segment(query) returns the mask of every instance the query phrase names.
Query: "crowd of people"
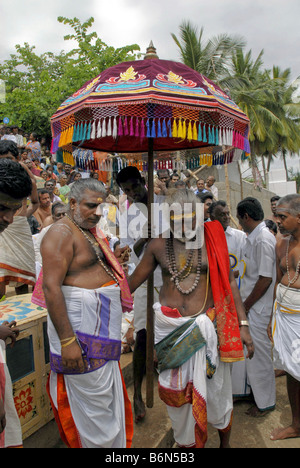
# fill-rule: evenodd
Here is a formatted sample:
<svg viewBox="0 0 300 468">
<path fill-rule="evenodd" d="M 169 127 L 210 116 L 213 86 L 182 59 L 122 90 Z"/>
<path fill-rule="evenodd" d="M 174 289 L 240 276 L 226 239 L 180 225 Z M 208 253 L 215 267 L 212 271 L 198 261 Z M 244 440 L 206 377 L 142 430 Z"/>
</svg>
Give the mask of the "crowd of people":
<svg viewBox="0 0 300 468">
<path fill-rule="evenodd" d="M 5 300 L 6 285 L 14 286 L 17 295 L 33 289 L 32 298 L 39 294 L 48 310 L 48 331 L 51 361 L 49 396 L 63 439 L 69 447 L 130 447 L 133 432 L 133 413 L 138 425 L 143 421 L 146 411 L 142 390 L 146 361 L 147 319 L 147 280 L 153 273 L 155 329 L 155 362 L 159 375 L 159 395 L 166 405 L 177 445 L 181 447 L 204 447 L 207 439 L 207 423 L 211 423 L 219 432 L 221 447 L 229 447 L 234 399 L 250 399 L 248 417 L 266 417 L 276 406 L 276 376 L 284 373 L 287 377 L 287 388 L 293 419 L 290 427 L 270 430 L 272 440 L 300 437 L 300 378 L 297 348 L 300 336 L 299 316 L 300 264 L 300 195 L 271 198 L 272 219 L 266 219 L 261 203 L 256 198 L 248 197 L 237 204 L 238 229 L 231 226 L 232 216 L 225 200 L 220 200 L 213 175 L 196 181 L 195 187 L 190 185 L 191 179 L 176 171 L 158 169 L 154 184 L 155 224 L 149 233 L 147 210 L 148 193 L 146 180 L 136 167 L 127 166 L 115 176 L 120 198 L 113 197 L 95 173 L 83 174 L 65 163 L 57 163 L 51 158 L 46 166 L 32 134 L 30 138 L 31 149 L 18 138 L 13 128 L 11 133 L 5 133 L 0 142 L 0 300 Z M 0 346 L 0 446 L 22 446 L 21 433 L 11 395 L 11 382 Z M 134 394 L 132 410 L 118 363 L 121 351 L 133 353 Z M 14 343 L 19 333 L 16 322 L 0 325 L 0 342 L 3 348 L 8 337 Z M 170 210 L 166 219 L 160 215 L 160 206 L 174 207 L 180 206 L 179 212 Z M 200 205 L 203 216 L 200 223 L 196 216 Z"/>
</svg>

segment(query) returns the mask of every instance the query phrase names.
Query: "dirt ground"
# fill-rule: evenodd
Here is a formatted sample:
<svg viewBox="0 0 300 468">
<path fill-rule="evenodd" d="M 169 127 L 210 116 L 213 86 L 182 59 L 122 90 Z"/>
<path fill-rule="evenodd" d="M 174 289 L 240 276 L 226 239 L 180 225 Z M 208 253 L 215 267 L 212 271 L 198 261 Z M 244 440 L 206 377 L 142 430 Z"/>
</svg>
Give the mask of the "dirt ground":
<svg viewBox="0 0 300 468">
<path fill-rule="evenodd" d="M 233 426 L 231 436 L 231 448 L 300 448 L 300 438 L 281 441 L 271 441 L 270 436 L 271 432 L 278 427 L 285 427 L 291 424 L 291 412 L 286 389 L 286 377 L 280 377 L 276 379 L 277 397 L 277 401 L 275 410 L 262 418 L 254 418 L 245 414 L 251 403 L 247 402 L 238 402 L 234 404 L 234 409 Z M 219 438 L 216 430 L 209 428 L 208 442 L 205 448 L 217 448 L 219 444 Z"/>
</svg>

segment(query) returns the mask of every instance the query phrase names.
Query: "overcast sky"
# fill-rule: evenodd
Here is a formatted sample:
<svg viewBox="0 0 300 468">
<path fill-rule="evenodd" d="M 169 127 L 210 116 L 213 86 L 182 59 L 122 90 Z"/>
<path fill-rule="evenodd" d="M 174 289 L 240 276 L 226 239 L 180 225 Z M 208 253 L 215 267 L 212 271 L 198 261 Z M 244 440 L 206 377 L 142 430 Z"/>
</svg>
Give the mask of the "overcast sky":
<svg viewBox="0 0 300 468">
<path fill-rule="evenodd" d="M 300 40 L 300 0 L 186 0 L 179 2 L 172 0 L 14 0 L 6 1 L 2 0 L 0 7 L 1 35 L 0 60 L 7 59 L 14 50 L 14 46 L 26 42 L 36 46 L 37 53 L 52 51 L 68 50 L 75 45 L 63 40 L 63 36 L 71 32 L 71 27 L 58 23 L 57 16 L 64 16 L 71 18 L 77 16 L 82 22 L 92 16 L 96 19 L 91 31 L 97 31 L 98 36 L 107 44 L 116 47 L 137 43 L 144 53 L 151 39 L 161 59 L 179 60 L 178 50 L 172 38 L 171 33 L 179 34 L 179 26 L 183 20 L 188 20 L 198 27 L 204 27 L 205 37 L 208 38 L 223 33 L 243 36 L 247 43 L 246 49 L 252 49 L 254 58 L 264 49 L 264 62 L 267 69 L 275 64 L 283 68 L 291 68 L 294 79 L 300 74 L 299 48 Z"/>
<path fill-rule="evenodd" d="M 300 75 L 300 56 L 299 52 L 300 36 L 300 0 L 186 0 L 179 2 L 171 0 L 8 0 L 0 0 L 0 22 L 1 32 L 0 61 L 7 59 L 15 50 L 15 45 L 26 42 L 35 46 L 38 54 L 48 51 L 58 53 L 62 50 L 70 50 L 76 45 L 70 41 L 64 41 L 63 36 L 72 32 L 69 26 L 58 23 L 57 16 L 64 16 L 71 18 L 77 17 L 83 22 L 92 16 L 96 20 L 90 32 L 95 31 L 106 44 L 116 48 L 135 43 L 140 46 L 141 52 L 145 52 L 147 47 L 152 39 L 160 59 L 180 60 L 178 49 L 171 36 L 171 32 L 179 36 L 179 26 L 184 21 L 189 21 L 199 28 L 204 27 L 204 37 L 208 38 L 223 33 L 242 36 L 247 43 L 246 50 L 252 49 L 254 59 L 264 49 L 264 64 L 267 69 L 275 65 L 283 69 L 290 68 L 294 79 Z M 291 167 L 296 164 L 294 160 L 290 162 Z"/>
</svg>

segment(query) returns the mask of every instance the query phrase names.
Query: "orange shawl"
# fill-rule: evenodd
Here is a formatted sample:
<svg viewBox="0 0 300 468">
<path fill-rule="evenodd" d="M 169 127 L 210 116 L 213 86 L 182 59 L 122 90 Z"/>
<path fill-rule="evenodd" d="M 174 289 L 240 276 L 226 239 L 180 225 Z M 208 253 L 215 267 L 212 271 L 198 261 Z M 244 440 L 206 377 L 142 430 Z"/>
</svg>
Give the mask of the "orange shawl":
<svg viewBox="0 0 300 468">
<path fill-rule="evenodd" d="M 209 267 L 210 280 L 216 313 L 217 329 L 219 344 L 220 359 L 224 362 L 232 362 L 244 360 L 243 346 L 241 341 L 238 321 L 236 309 L 229 281 L 230 264 L 227 243 L 223 228 L 218 221 L 204 222 L 205 238 Z"/>
</svg>

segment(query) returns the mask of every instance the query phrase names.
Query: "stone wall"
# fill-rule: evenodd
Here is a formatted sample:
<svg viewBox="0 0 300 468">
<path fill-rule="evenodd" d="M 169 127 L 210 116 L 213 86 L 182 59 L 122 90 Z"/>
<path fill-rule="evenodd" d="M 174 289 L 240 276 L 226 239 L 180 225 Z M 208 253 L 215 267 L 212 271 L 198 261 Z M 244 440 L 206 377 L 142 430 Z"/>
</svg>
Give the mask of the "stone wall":
<svg viewBox="0 0 300 468">
<path fill-rule="evenodd" d="M 231 214 L 236 221 L 236 210 L 237 204 L 241 201 L 242 197 L 245 198 L 250 196 L 258 199 L 262 205 L 265 214 L 265 218 L 271 217 L 270 198 L 275 195 L 275 193 L 265 189 L 260 191 L 255 189 L 253 184 L 245 181 L 242 182 L 242 192 L 241 194 L 240 175 L 237 163 L 232 163 L 227 166 L 228 170 L 229 188 L 230 186 L 230 206 Z M 226 185 L 225 171 L 224 166 L 217 167 L 215 166 L 203 168 L 197 175 L 197 177 L 205 180 L 209 175 L 213 175 L 216 180 L 215 184 L 218 188 L 219 192 L 219 200 L 225 200 L 228 204 Z M 191 183 L 195 185 L 195 179 L 191 179 Z M 236 227 L 233 223 L 232 227 Z"/>
<path fill-rule="evenodd" d="M 265 189 L 260 190 L 262 191 L 255 190 L 253 184 L 248 182 L 243 181 L 243 199 L 250 196 L 259 200 L 264 210 L 265 218 L 269 218 L 272 214 L 270 206 L 270 198 L 276 194 Z M 231 214 L 237 222 L 236 213 L 236 209 L 237 205 L 241 200 L 241 188 L 240 184 L 230 181 L 230 208 Z M 228 202 L 226 186 L 225 182 L 216 182 L 219 192 L 219 199 L 223 200 Z M 235 227 L 234 225 L 231 226 Z"/>
</svg>

